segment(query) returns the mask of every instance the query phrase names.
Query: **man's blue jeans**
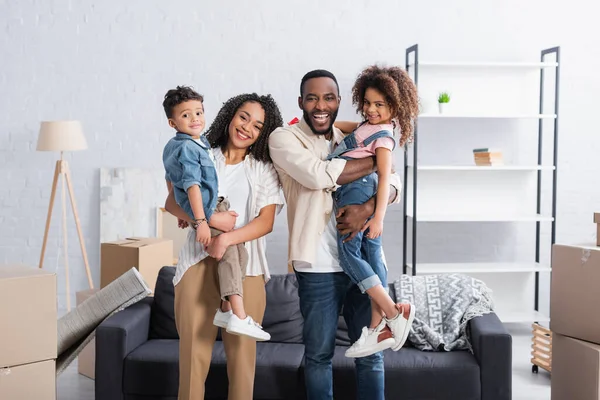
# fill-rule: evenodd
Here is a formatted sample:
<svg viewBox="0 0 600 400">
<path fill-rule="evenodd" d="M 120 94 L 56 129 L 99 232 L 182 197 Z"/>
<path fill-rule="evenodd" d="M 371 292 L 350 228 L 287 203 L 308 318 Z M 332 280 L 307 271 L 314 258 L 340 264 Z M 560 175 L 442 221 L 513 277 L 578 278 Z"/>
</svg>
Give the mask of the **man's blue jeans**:
<svg viewBox="0 0 600 400">
<path fill-rule="evenodd" d="M 333 400 L 332 358 L 334 354 L 338 317 L 343 304 L 344 317 L 348 327 L 351 342 L 355 342 L 360 336 L 362 328 L 370 324 L 371 310 L 369 297 L 358 289 L 345 273 L 316 273 L 296 272 L 299 289 L 300 307 L 304 319 L 303 336 L 305 347 L 305 380 L 308 400 Z M 384 369 L 382 352 L 367 357 L 355 358 L 358 400 L 384 400 Z"/>
</svg>

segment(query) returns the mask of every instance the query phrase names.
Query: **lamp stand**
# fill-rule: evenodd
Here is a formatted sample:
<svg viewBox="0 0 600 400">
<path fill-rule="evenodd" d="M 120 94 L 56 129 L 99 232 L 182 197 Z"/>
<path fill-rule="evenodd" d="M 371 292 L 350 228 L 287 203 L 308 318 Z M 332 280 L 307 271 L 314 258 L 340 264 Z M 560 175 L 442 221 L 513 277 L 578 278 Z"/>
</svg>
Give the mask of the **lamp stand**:
<svg viewBox="0 0 600 400">
<path fill-rule="evenodd" d="M 82 233 L 73 191 L 70 172 L 67 161 L 63 159 L 63 152 L 61 152 L 61 159 L 56 162 L 55 170 L 46 223 L 40 259 L 39 268 L 43 267 L 44 258 L 56 192 L 59 176 L 62 177 L 62 194 L 61 198 L 62 202 L 63 231 L 65 259 L 67 307 L 70 312 L 70 294 L 69 273 L 67 245 L 66 210 L 65 192 L 67 187 L 68 190 L 82 253 L 89 285 L 90 289 L 93 289 L 93 283 Z"/>
</svg>

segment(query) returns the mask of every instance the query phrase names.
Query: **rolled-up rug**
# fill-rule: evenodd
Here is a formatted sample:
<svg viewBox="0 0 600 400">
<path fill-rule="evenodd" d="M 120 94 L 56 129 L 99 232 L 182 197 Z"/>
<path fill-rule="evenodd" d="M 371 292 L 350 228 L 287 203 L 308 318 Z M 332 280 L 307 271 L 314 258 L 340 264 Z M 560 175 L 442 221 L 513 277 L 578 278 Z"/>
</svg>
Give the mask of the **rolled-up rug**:
<svg viewBox="0 0 600 400">
<path fill-rule="evenodd" d="M 96 328 L 107 318 L 119 311 L 142 300 L 152 292 L 136 268 L 131 269 L 87 299 L 70 312 L 65 315 L 58 320 L 58 334 L 56 372 L 57 377 L 65 370 L 81 351 L 94 337 Z"/>
</svg>

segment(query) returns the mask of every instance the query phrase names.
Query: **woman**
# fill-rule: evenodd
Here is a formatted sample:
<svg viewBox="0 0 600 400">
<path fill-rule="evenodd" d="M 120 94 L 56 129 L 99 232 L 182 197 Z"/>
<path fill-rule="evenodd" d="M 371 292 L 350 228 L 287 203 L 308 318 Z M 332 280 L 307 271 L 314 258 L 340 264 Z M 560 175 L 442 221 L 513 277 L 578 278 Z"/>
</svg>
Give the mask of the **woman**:
<svg viewBox="0 0 600 400">
<path fill-rule="evenodd" d="M 206 134 L 213 150 L 219 183 L 219 195 L 229 198 L 231 210 L 238 214 L 233 231 L 222 226 L 217 228 L 228 231 L 213 239 L 206 250 L 195 239 L 194 231 L 190 230 L 187 241 L 180 253 L 175 278 L 175 318 L 180 340 L 180 371 L 179 400 L 204 399 L 204 383 L 210 367 L 212 351 L 218 328 L 213 323 L 213 317 L 220 304 L 220 300 L 216 261 L 220 259 L 228 246 L 245 242 L 249 257 L 243 288 L 245 309 L 255 322 L 261 324 L 266 305 L 265 284 L 270 278 L 266 257 L 266 241 L 264 236 L 272 231 L 275 216 L 283 204 L 278 177 L 269 157 L 268 138 L 273 130 L 283 125 L 281 114 L 275 102 L 270 95 L 242 94 L 228 100 L 223 106 Z M 227 359 L 230 400 L 252 399 L 256 356 L 256 341 L 245 337 L 232 335 L 223 331 L 222 335 Z M 189 216 L 175 203 L 172 191 L 167 200 L 166 209 L 183 221 L 189 220 Z"/>
</svg>

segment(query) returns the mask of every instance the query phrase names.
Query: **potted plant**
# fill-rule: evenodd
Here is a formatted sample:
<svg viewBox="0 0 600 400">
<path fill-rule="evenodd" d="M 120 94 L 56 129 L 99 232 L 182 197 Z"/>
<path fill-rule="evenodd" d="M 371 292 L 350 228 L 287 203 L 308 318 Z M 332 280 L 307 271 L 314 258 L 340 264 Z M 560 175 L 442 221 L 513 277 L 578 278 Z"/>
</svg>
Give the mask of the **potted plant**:
<svg viewBox="0 0 600 400">
<path fill-rule="evenodd" d="M 440 114 L 444 113 L 444 109 L 446 108 L 446 104 L 449 103 L 450 99 L 450 97 L 449 93 L 445 92 L 441 92 L 438 97 L 438 101 L 439 111 Z"/>
</svg>

